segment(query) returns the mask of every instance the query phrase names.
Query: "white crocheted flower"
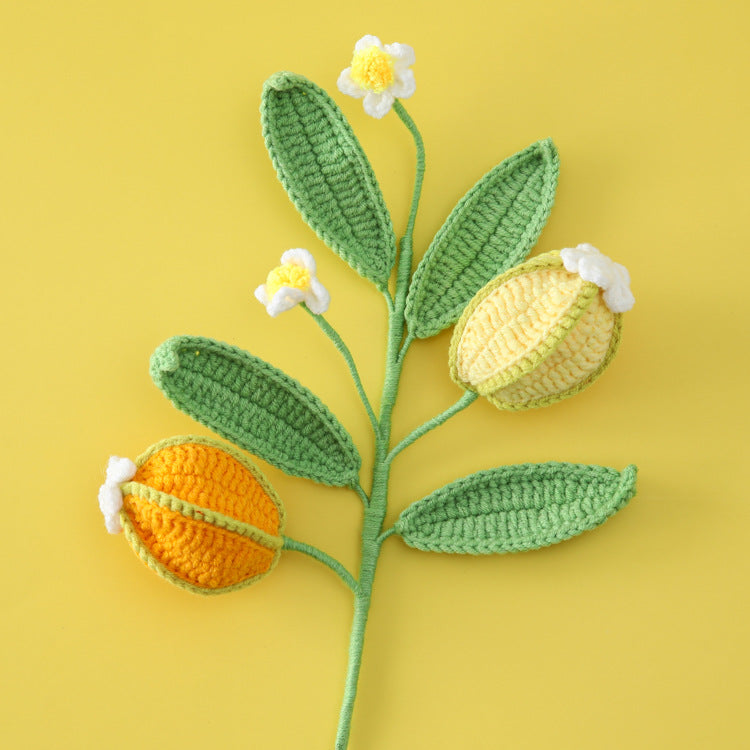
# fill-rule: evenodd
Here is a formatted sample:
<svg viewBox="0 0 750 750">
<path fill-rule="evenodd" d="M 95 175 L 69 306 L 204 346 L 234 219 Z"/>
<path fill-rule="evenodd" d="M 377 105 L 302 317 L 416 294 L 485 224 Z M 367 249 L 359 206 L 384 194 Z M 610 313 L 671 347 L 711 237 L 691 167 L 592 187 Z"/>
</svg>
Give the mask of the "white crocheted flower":
<svg viewBox="0 0 750 750">
<path fill-rule="evenodd" d="M 587 243 L 583 243 L 574 248 L 566 248 L 559 251 L 566 271 L 578 273 L 586 281 L 592 282 L 604 290 L 603 299 L 612 312 L 621 313 L 629 311 L 635 303 L 635 299 L 629 287 L 630 283 L 630 277 L 626 268 L 622 265 L 613 261 L 593 246 Z"/>
<path fill-rule="evenodd" d="M 112 534 L 122 531 L 119 515 L 123 502 L 121 484 L 130 480 L 135 476 L 137 469 L 136 465 L 128 458 L 111 456 L 107 465 L 105 482 L 101 486 L 98 493 L 99 507 L 104 516 L 107 531 Z"/>
<path fill-rule="evenodd" d="M 343 70 L 338 79 L 337 84 L 340 91 L 345 94 L 357 98 L 364 98 L 363 104 L 365 112 L 373 117 L 380 119 L 390 110 L 396 98 L 409 98 L 416 90 L 414 75 L 409 66 L 415 64 L 415 52 L 410 46 L 398 43 L 383 45 L 377 36 L 366 35 L 356 43 L 350 67 Z"/>
<path fill-rule="evenodd" d="M 313 257 L 306 249 L 294 248 L 286 251 L 281 258 L 281 265 L 275 268 L 269 273 L 265 283 L 255 289 L 255 296 L 266 308 L 269 315 L 275 317 L 303 301 L 314 314 L 322 314 L 328 309 L 331 296 L 315 275 L 316 265 Z"/>
</svg>

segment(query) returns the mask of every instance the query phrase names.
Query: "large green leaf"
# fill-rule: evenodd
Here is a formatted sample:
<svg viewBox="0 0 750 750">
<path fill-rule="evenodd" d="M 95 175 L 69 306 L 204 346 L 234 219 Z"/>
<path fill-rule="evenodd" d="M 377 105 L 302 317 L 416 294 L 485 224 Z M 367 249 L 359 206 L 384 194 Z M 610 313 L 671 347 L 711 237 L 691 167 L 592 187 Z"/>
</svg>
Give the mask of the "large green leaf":
<svg viewBox="0 0 750 750">
<path fill-rule="evenodd" d="M 156 349 L 151 358 L 150 369 L 152 379 L 176 407 L 232 442 L 292 475 L 309 478 L 327 485 L 352 486 L 357 483 L 361 460 L 350 436 L 319 398 L 295 380 L 263 360 L 233 346 L 202 337 L 178 336 L 167 340 Z"/>
<path fill-rule="evenodd" d="M 395 260 L 396 244 L 391 219 L 371 166 L 343 113 L 326 92 L 304 77 L 288 72 L 279 72 L 267 80 L 262 94 L 261 113 L 264 139 L 280 181 L 303 218 L 325 243 L 361 274 L 382 288 L 386 287 Z"/>
<path fill-rule="evenodd" d="M 605 467 L 552 462 L 548 463 L 506 466 L 479 472 L 447 485 L 405 509 L 394 527 L 408 545 L 430 551 L 478 554 L 512 552 L 535 549 L 562 541 L 599 525 L 627 503 L 635 493 L 636 467 L 631 465 L 621 472 Z"/>
<path fill-rule="evenodd" d="M 414 274 L 407 300 L 406 316 L 410 334 L 420 338 L 430 337 L 456 322 L 472 297 L 494 277 L 523 261 L 535 244 L 548 217 L 554 200 L 559 170 L 559 160 L 553 141 L 547 139 L 533 144 L 526 149 L 506 159 L 481 178 L 458 203 L 436 235 Z"/>
</svg>

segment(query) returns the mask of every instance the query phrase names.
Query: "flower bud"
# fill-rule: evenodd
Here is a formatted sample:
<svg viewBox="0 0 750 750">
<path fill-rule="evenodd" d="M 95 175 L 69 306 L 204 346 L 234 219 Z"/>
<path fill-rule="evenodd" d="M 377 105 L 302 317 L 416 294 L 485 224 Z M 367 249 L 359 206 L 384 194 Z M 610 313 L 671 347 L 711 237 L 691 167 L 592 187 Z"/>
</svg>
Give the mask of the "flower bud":
<svg viewBox="0 0 750 750">
<path fill-rule="evenodd" d="M 628 286 L 629 277 L 625 268 L 611 261 L 590 245 L 580 245 L 574 249 L 540 255 L 502 274 L 481 289 L 470 302 L 456 326 L 451 343 L 449 361 L 452 379 L 462 387 L 485 397 L 498 408 L 512 410 L 545 406 L 578 393 L 593 382 L 607 367 L 616 352 L 620 339 L 622 311 L 632 308 L 633 299 Z"/>
<path fill-rule="evenodd" d="M 114 509 L 110 498 L 102 505 L 108 530 L 117 530 L 119 524 L 113 522 L 112 513 L 117 511 L 128 542 L 142 561 L 170 582 L 197 593 L 208 594 L 233 590 L 251 584 L 269 573 L 278 560 L 283 543 L 284 509 L 275 492 L 255 465 L 238 451 L 210 439 L 198 437 L 176 437 L 156 444 L 139 457 L 129 479 L 114 489 L 108 472 L 105 499 L 117 488 L 122 495 L 121 507 Z M 112 458 L 110 466 L 124 460 Z"/>
</svg>

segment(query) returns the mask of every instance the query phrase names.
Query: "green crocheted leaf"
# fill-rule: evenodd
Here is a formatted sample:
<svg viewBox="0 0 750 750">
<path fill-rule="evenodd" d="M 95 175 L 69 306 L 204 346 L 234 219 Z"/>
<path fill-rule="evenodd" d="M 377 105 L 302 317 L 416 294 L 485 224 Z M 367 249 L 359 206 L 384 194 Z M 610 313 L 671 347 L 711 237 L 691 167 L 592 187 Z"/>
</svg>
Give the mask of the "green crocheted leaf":
<svg viewBox="0 0 750 750">
<path fill-rule="evenodd" d="M 352 486 L 357 483 L 361 460 L 350 436 L 319 398 L 295 380 L 266 362 L 238 348 L 208 338 L 179 336 L 167 340 L 156 349 L 151 358 L 150 371 L 152 379 L 176 407 L 232 442 L 292 475 L 309 478 L 327 485 Z"/>
<path fill-rule="evenodd" d="M 480 179 L 458 203 L 436 235 L 414 274 L 406 303 L 406 318 L 410 333 L 419 338 L 431 337 L 456 322 L 472 297 L 494 277 L 523 261 L 535 244 L 547 220 L 554 200 L 559 170 L 559 161 L 556 149 L 550 138 L 534 144 L 503 161 Z"/>
<path fill-rule="evenodd" d="M 262 94 L 261 115 L 264 139 L 280 181 L 303 218 L 324 242 L 356 270 L 381 288 L 386 288 L 395 259 L 396 245 L 391 219 L 372 168 L 348 122 L 336 103 L 319 87 L 304 77 L 288 72 L 279 72 L 267 80 Z"/>
<path fill-rule="evenodd" d="M 477 554 L 513 552 L 535 549 L 562 541 L 599 525 L 625 505 L 635 493 L 637 468 L 631 465 L 621 472 L 605 467 L 552 462 L 548 463 L 506 466 L 476 473 L 447 485 L 405 509 L 394 527 L 409 546 L 428 551 Z"/>
</svg>

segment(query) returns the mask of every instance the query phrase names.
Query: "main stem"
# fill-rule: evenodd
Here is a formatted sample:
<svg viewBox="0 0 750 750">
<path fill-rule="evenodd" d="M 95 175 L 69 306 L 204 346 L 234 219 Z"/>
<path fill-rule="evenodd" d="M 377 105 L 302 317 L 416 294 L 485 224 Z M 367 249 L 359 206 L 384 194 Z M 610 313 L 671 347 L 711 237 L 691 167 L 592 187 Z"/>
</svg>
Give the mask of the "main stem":
<svg viewBox="0 0 750 750">
<path fill-rule="evenodd" d="M 354 601 L 354 614 L 350 639 L 348 669 L 335 746 L 336 750 L 346 750 L 348 745 L 352 715 L 361 665 L 365 631 L 371 601 L 373 580 L 382 543 L 380 536 L 387 508 L 387 494 L 390 465 L 387 459 L 390 446 L 392 412 L 395 402 L 403 359 L 399 359 L 398 355 L 403 333 L 403 312 L 398 314 L 398 303 L 389 309 L 389 330 L 385 379 L 382 395 L 379 421 L 380 429 L 376 438 L 375 457 L 370 502 L 364 512 L 360 568 Z M 399 264 L 405 262 L 403 250 Z"/>
<path fill-rule="evenodd" d="M 384 538 L 381 533 L 386 513 L 390 462 L 388 456 L 390 449 L 392 417 L 405 354 L 411 339 L 404 341 L 405 307 L 412 265 L 413 230 L 420 196 L 425 164 L 422 138 L 402 104 L 397 100 L 394 104 L 394 110 L 413 135 L 417 151 L 417 165 L 411 209 L 406 231 L 400 243 L 394 301 L 387 295 L 389 318 L 385 374 L 378 421 L 380 429 L 376 431 L 375 456 L 370 501 L 364 512 L 361 557 L 358 582 L 355 590 L 354 613 L 350 640 L 348 669 L 335 746 L 336 750 L 346 750 L 349 740 L 352 715 L 361 665 L 365 631 L 371 601 L 372 589 L 378 557 Z"/>
</svg>

